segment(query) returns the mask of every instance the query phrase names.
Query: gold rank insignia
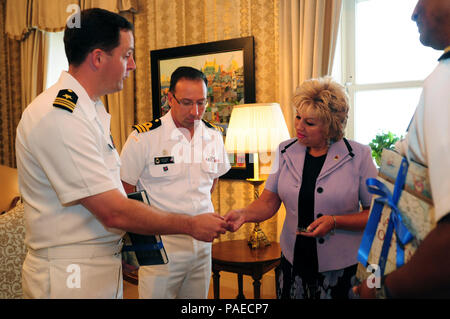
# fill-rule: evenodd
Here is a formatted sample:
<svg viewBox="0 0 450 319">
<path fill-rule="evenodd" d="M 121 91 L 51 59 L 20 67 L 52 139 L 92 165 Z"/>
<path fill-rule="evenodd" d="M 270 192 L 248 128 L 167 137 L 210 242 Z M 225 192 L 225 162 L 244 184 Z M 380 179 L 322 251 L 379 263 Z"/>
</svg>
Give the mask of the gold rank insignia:
<svg viewBox="0 0 450 319">
<path fill-rule="evenodd" d="M 438 61 L 445 60 L 450 58 L 450 46 L 447 46 L 444 50 L 444 52 L 442 56 L 438 59 Z"/>
<path fill-rule="evenodd" d="M 222 127 L 215 125 L 212 124 L 202 119 L 203 123 L 209 128 L 215 129 L 216 130 L 222 133 L 223 133 L 224 129 Z"/>
<path fill-rule="evenodd" d="M 72 113 L 76 105 L 78 98 L 78 97 L 75 92 L 70 89 L 63 89 L 58 92 L 58 94 L 53 103 L 53 106 L 56 107 L 61 108 L 68 111 Z"/>
<path fill-rule="evenodd" d="M 147 132 L 161 126 L 161 122 L 160 119 L 155 119 L 157 120 L 153 120 L 153 121 L 140 124 L 133 125 L 133 127 L 138 133 L 142 133 Z"/>
</svg>

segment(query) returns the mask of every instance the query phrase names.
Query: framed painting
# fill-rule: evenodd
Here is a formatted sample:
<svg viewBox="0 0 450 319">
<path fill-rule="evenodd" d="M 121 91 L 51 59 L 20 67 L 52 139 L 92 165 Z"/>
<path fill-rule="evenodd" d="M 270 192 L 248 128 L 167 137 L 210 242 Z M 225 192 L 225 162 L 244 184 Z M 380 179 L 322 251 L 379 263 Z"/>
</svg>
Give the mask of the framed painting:
<svg viewBox="0 0 450 319">
<path fill-rule="evenodd" d="M 153 111 L 153 119 L 159 118 L 168 112 L 170 108 L 167 97 L 170 85 L 170 76 L 175 69 L 181 66 L 190 66 L 201 70 L 208 79 L 208 106 L 202 119 L 223 128 L 225 137 L 232 109 L 235 105 L 255 102 L 254 42 L 253 36 L 233 39 L 199 44 L 150 51 Z M 230 162 L 232 166 L 231 170 L 220 178 L 243 179 L 253 177 L 253 163 L 249 154 L 229 154 Z"/>
</svg>

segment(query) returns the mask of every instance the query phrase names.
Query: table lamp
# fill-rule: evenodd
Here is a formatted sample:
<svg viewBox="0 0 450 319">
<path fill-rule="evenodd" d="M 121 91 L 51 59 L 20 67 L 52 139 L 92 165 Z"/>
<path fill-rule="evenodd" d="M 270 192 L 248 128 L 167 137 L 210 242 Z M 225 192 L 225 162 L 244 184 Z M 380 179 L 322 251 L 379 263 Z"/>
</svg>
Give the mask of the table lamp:
<svg viewBox="0 0 450 319">
<path fill-rule="evenodd" d="M 255 103 L 249 104 L 235 105 L 232 111 L 228 127 L 225 142 L 225 147 L 227 152 L 240 154 L 253 153 L 254 173 L 254 177 L 246 180 L 253 185 L 255 201 L 259 196 L 259 187 L 264 181 L 259 174 L 259 153 L 276 151 L 281 142 L 290 138 L 286 123 L 279 104 L 277 103 Z M 249 246 L 252 248 L 264 247 L 270 245 L 270 243 L 260 227 L 259 223 L 256 223 L 249 240 Z"/>
</svg>

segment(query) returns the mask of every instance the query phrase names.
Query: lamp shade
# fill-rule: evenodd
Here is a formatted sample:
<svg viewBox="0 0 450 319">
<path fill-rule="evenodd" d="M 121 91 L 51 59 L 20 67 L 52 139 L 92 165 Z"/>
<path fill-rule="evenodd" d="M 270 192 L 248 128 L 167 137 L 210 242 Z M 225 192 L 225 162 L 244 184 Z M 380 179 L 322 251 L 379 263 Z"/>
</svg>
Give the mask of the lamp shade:
<svg viewBox="0 0 450 319">
<path fill-rule="evenodd" d="M 225 145 L 227 151 L 237 153 L 252 153 L 271 152 L 277 149 L 281 142 L 290 138 L 286 123 L 279 104 L 277 103 L 256 103 L 248 104 L 236 105 L 232 111 L 226 136 Z"/>
</svg>

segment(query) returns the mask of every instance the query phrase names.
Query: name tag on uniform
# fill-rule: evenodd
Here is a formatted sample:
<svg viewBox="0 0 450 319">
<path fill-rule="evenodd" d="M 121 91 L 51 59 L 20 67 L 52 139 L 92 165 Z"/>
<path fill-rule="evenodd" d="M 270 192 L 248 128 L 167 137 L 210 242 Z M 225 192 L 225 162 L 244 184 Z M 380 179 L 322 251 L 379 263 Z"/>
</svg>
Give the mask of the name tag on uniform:
<svg viewBox="0 0 450 319">
<path fill-rule="evenodd" d="M 154 159 L 154 163 L 155 165 L 172 164 L 174 163 L 174 157 L 172 156 L 166 156 L 164 157 L 155 157 Z"/>
</svg>

